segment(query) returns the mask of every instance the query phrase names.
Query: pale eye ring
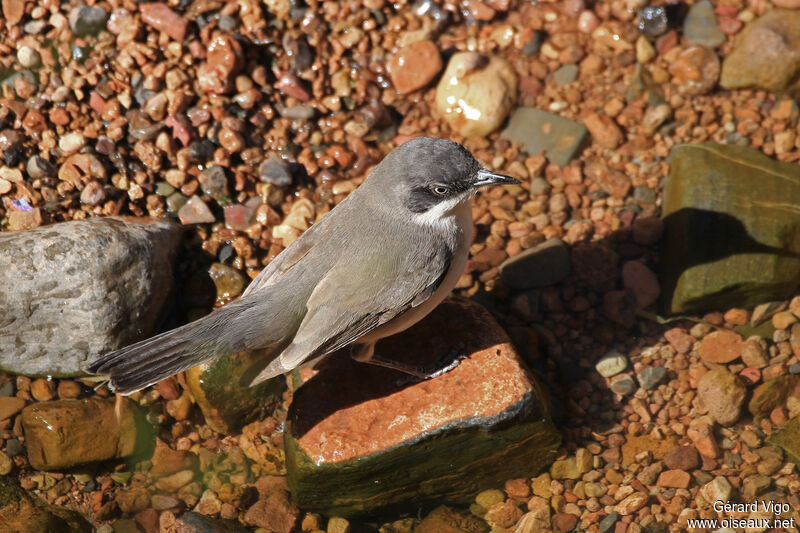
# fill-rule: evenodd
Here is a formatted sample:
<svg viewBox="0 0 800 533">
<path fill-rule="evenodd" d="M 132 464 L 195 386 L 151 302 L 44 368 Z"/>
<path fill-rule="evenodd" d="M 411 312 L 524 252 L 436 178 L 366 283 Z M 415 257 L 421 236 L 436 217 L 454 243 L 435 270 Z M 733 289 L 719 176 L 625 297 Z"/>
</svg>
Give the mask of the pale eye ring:
<svg viewBox="0 0 800 533">
<path fill-rule="evenodd" d="M 449 188 L 448 187 L 439 185 L 440 186 L 434 186 L 432 189 L 435 194 L 442 196 L 448 193 L 449 192 Z"/>
</svg>

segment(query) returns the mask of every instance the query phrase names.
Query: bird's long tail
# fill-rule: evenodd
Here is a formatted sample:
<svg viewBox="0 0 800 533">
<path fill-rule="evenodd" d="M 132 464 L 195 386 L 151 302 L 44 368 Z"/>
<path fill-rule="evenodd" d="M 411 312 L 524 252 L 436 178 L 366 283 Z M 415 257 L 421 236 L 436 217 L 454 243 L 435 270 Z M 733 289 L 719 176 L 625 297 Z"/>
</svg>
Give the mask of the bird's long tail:
<svg viewBox="0 0 800 533">
<path fill-rule="evenodd" d="M 109 376 L 110 388 L 116 392 L 123 394 L 130 394 L 185 370 L 226 354 L 242 350 L 243 338 L 236 336 L 235 328 L 231 327 L 232 319 L 243 311 L 240 301 L 218 309 L 206 316 L 188 324 L 107 354 L 94 361 L 88 368 L 88 372 Z"/>
</svg>

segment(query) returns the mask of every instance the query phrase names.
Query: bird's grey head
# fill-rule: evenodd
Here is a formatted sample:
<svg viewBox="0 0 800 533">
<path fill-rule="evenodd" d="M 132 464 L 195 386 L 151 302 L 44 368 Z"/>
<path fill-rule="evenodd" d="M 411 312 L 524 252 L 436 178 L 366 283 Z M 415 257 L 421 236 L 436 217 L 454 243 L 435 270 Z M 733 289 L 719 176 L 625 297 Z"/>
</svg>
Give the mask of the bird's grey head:
<svg viewBox="0 0 800 533">
<path fill-rule="evenodd" d="M 416 214 L 429 212 L 435 208 L 439 211 L 446 211 L 471 197 L 478 187 L 485 185 L 519 183 L 516 179 L 490 172 L 482 167 L 474 158 L 467 149 L 457 143 L 444 139 L 425 137 L 417 137 L 395 148 L 375 169 L 373 173 L 384 190 L 390 189 L 404 207 Z"/>
</svg>

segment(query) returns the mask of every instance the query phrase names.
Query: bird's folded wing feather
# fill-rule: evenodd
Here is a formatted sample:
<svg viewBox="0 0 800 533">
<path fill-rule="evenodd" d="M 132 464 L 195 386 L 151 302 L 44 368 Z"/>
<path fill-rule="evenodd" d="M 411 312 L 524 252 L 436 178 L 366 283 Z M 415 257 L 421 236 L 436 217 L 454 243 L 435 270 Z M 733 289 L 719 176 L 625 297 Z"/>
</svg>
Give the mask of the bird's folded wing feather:
<svg viewBox="0 0 800 533">
<path fill-rule="evenodd" d="M 449 269 L 453 254 L 443 246 L 394 246 L 390 242 L 370 251 L 360 250 L 366 256 L 355 262 L 342 261 L 332 268 L 316 287 L 308 303 L 308 311 L 292 343 L 281 355 L 281 362 L 285 369 L 294 368 L 310 357 L 332 352 L 347 345 L 407 310 L 424 302 L 435 292 Z M 411 254 L 401 253 L 413 249 Z"/>
</svg>

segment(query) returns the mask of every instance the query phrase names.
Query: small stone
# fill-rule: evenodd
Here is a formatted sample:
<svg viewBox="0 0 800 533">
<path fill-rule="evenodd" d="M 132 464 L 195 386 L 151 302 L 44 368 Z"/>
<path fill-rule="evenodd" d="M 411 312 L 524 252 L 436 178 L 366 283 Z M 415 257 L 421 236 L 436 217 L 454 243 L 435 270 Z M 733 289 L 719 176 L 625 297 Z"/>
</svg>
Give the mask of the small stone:
<svg viewBox="0 0 800 533">
<path fill-rule="evenodd" d="M 497 129 L 503 122 L 515 103 L 517 95 L 517 75 L 509 63 L 503 58 L 493 55 L 486 57 L 474 52 L 458 52 L 451 57 L 436 90 L 436 105 L 438 110 L 454 129 L 464 136 L 485 136 Z"/>
<path fill-rule="evenodd" d="M 561 67 L 554 72 L 553 71 L 552 78 L 558 87 L 564 86 L 568 85 L 576 80 L 578 76 L 578 66 L 574 64 L 568 64 Z"/>
<path fill-rule="evenodd" d="M 776 313 L 772 317 L 772 323 L 775 328 L 781 330 L 787 329 L 798 320 L 790 311 L 784 311 Z"/>
<path fill-rule="evenodd" d="M 708 93 L 716 84 L 720 77 L 720 62 L 718 57 L 712 49 L 702 46 L 690 46 L 682 51 L 669 66 L 669 72 L 673 77 L 675 84 L 679 86 L 679 89 L 690 95 L 696 96 Z"/>
<path fill-rule="evenodd" d="M 767 303 L 758 305 L 754 309 L 752 314 L 750 323 L 754 328 L 768 319 L 772 318 L 775 314 L 785 310 L 787 306 L 786 302 L 769 302 Z M 797 316 L 794 312 L 791 313 Z"/>
<path fill-rule="evenodd" d="M 74 381 L 68 380 L 60 380 L 57 389 L 57 394 L 60 399 L 74 399 L 79 397 L 82 391 L 81 385 Z"/>
<path fill-rule="evenodd" d="M 299 516 L 299 510 L 289 501 L 287 496 L 282 491 L 273 491 L 262 497 L 245 512 L 242 520 L 247 525 L 260 527 L 276 533 L 290 533 L 293 529 Z"/>
<path fill-rule="evenodd" d="M 182 224 L 212 223 L 216 221 L 215 217 L 207 206 L 200 197 L 195 195 L 190 198 L 186 204 L 179 208 L 178 213 L 179 218 Z"/>
<path fill-rule="evenodd" d="M 650 390 L 661 382 L 667 373 L 667 369 L 662 366 L 651 366 L 644 369 L 637 374 L 637 379 L 641 387 L 645 390 Z"/>
<path fill-rule="evenodd" d="M 160 2 L 153 2 L 140 4 L 140 9 L 142 17 L 142 21 L 151 26 L 157 30 L 165 32 L 172 39 L 179 42 L 183 42 L 185 37 L 188 25 L 188 20 L 174 12 L 168 5 Z"/>
<path fill-rule="evenodd" d="M 235 269 L 222 263 L 213 263 L 209 269 L 209 275 L 214 283 L 216 288 L 218 300 L 225 300 L 239 296 L 244 291 L 245 285 L 244 277 Z"/>
<path fill-rule="evenodd" d="M 520 142 L 527 153 L 531 155 L 537 155 L 544 150 L 548 160 L 563 167 L 567 165 L 578 153 L 583 147 L 587 139 L 588 129 L 581 123 L 566 119 L 558 115 L 530 107 L 517 107 L 510 118 L 507 126 L 502 132 L 500 136 L 513 142 Z"/>
<path fill-rule="evenodd" d="M 155 486 L 162 491 L 170 493 L 176 493 L 183 487 L 192 482 L 195 476 L 195 472 L 192 470 L 183 470 L 161 478 L 156 482 Z"/>
<path fill-rule="evenodd" d="M 17 52 L 17 59 L 22 67 L 27 68 L 32 68 L 39 64 L 40 58 L 39 53 L 34 49 L 28 46 L 21 46 Z"/>
<path fill-rule="evenodd" d="M 81 5 L 72 9 L 69 14 L 69 25 L 75 35 L 81 37 L 91 35 L 96 35 L 101 31 L 106 29 L 106 22 L 108 18 L 108 14 L 106 10 L 99 6 L 91 6 Z"/>
<path fill-rule="evenodd" d="M 728 480 L 722 476 L 718 476 L 709 482 L 700 489 L 700 493 L 706 501 L 711 502 L 721 501 L 726 502 L 730 501 L 730 497 L 732 492 L 732 488 Z"/>
<path fill-rule="evenodd" d="M 615 526 L 621 516 L 615 511 L 613 511 L 599 522 L 600 533 L 610 533 L 615 530 Z"/>
<path fill-rule="evenodd" d="M 20 398 L 7 396 L 8 397 L 0 397 L 0 421 L 5 420 L 15 415 L 22 410 L 25 405 L 25 400 Z"/>
<path fill-rule="evenodd" d="M 613 150 L 619 146 L 624 139 L 624 135 L 619 127 L 612 118 L 606 115 L 601 115 L 596 113 L 592 113 L 583 119 L 584 124 L 593 138 L 601 147 Z"/>
<path fill-rule="evenodd" d="M 691 421 L 687 435 L 692 441 L 698 452 L 705 457 L 715 458 L 719 456 L 720 451 L 713 434 L 714 420 L 709 416 L 703 416 Z"/>
<path fill-rule="evenodd" d="M 566 513 L 555 513 L 552 518 L 552 522 L 553 530 L 558 533 L 566 533 L 574 530 L 579 520 L 578 516 Z"/>
<path fill-rule="evenodd" d="M 160 494 L 153 494 L 150 500 L 150 504 L 154 510 L 161 511 L 176 508 L 181 506 L 182 504 L 181 500 L 168 495 Z"/>
<path fill-rule="evenodd" d="M 286 187 L 292 184 L 292 174 L 287 162 L 277 157 L 273 157 L 261 163 L 258 170 L 261 181 L 280 187 Z"/>
<path fill-rule="evenodd" d="M 515 503 L 511 500 L 507 500 L 495 504 L 489 508 L 483 518 L 488 522 L 490 526 L 495 527 L 507 528 L 513 526 L 521 517 L 523 513 Z"/>
<path fill-rule="evenodd" d="M 595 367 L 600 375 L 606 378 L 610 378 L 624 371 L 628 365 L 627 358 L 615 350 L 607 353 L 601 360 L 596 363 Z"/>
<path fill-rule="evenodd" d="M 631 290 L 636 300 L 638 308 L 643 309 L 648 307 L 656 302 L 660 294 L 660 288 L 658 280 L 656 276 L 649 268 L 639 261 L 628 261 L 622 265 L 622 280 L 625 287 Z"/>
<path fill-rule="evenodd" d="M 683 28 L 683 35 L 690 44 L 695 45 L 700 45 L 712 48 L 719 46 L 726 41 L 726 36 L 718 29 L 717 18 L 712 3 L 708 0 L 701 0 L 691 6 L 684 21 Z"/>
<path fill-rule="evenodd" d="M 105 190 L 102 184 L 94 180 L 90 180 L 85 186 L 80 196 L 81 202 L 87 205 L 94 206 L 101 204 L 105 200 L 106 196 Z"/>
<path fill-rule="evenodd" d="M 622 516 L 627 516 L 635 513 L 645 505 L 650 497 L 646 494 L 641 492 L 635 492 L 618 503 L 613 509 Z"/>
<path fill-rule="evenodd" d="M 121 511 L 127 513 L 135 513 L 143 510 L 149 507 L 150 503 L 150 495 L 146 488 L 142 487 L 135 487 L 118 492 L 115 498 L 115 500 Z"/>
<path fill-rule="evenodd" d="M 631 376 L 627 374 L 613 376 L 609 382 L 609 387 L 611 391 L 621 396 L 625 396 L 633 393 L 636 391 L 637 387 L 635 382 Z"/>
<path fill-rule="evenodd" d="M 424 87 L 442 70 L 443 64 L 440 53 L 435 43 L 429 40 L 419 40 L 403 46 L 393 57 L 388 66 L 393 85 L 399 93 L 406 94 L 415 91 Z"/>
<path fill-rule="evenodd" d="M 490 489 L 480 492 L 475 499 L 475 503 L 488 510 L 489 508 L 498 503 L 505 501 L 505 494 L 501 491 L 497 489 Z"/>
<path fill-rule="evenodd" d="M 687 353 L 691 349 L 695 342 L 695 338 L 691 335 L 679 328 L 672 328 L 664 333 L 665 338 L 678 353 Z"/>
<path fill-rule="evenodd" d="M 70 154 L 76 152 L 85 146 L 86 142 L 85 138 L 81 133 L 75 132 L 64 134 L 59 140 L 58 147 L 66 154 Z"/>
<path fill-rule="evenodd" d="M 668 470 L 661 473 L 656 484 L 660 487 L 675 488 L 679 488 L 686 489 L 689 485 L 692 478 L 688 472 L 681 470 Z"/>
<path fill-rule="evenodd" d="M 677 26 L 684 17 L 685 13 L 685 5 L 679 2 L 669 3 L 656 6 L 645 6 L 639 13 L 639 24 L 638 29 L 644 35 L 650 37 L 657 37 L 665 33 L 669 28 Z"/>
<path fill-rule="evenodd" d="M 719 330 L 709 334 L 702 339 L 698 352 L 701 359 L 706 362 L 722 364 L 731 362 L 740 357 L 744 344 L 739 334 L 729 330 Z"/>
<path fill-rule="evenodd" d="M 208 489 L 203 492 L 203 493 L 200 499 L 194 509 L 194 511 L 204 515 L 215 515 L 219 513 L 221 509 L 222 503 L 217 496 L 212 490 Z"/>
<path fill-rule="evenodd" d="M 42 402 L 52 400 L 55 396 L 56 385 L 52 380 L 44 379 L 35 379 L 31 384 L 31 395 L 38 401 Z"/>
<path fill-rule="evenodd" d="M 741 354 L 742 360 L 748 367 L 759 369 L 763 369 L 769 364 L 769 360 L 766 343 L 759 337 L 749 337 L 744 343 Z"/>
<path fill-rule="evenodd" d="M 488 528 L 486 522 L 476 517 L 456 510 L 443 505 L 436 508 L 427 515 L 417 526 L 413 528 L 413 533 L 480 533 L 485 532 Z M 397 533 L 405 533 L 406 530 L 398 530 Z M 395 529 L 390 532 L 395 533 Z"/>
<path fill-rule="evenodd" d="M 83 400 L 61 400 L 33 404 L 24 409 L 21 415 L 30 465 L 39 470 L 58 470 L 92 462 L 129 456 L 136 450 L 137 438 L 136 405 L 123 398 L 118 406 L 113 398 L 106 399 L 92 398 Z M 97 435 L 104 436 L 98 440 Z"/>
<path fill-rule="evenodd" d="M 642 63 L 647 63 L 655 57 L 656 53 L 653 46 L 645 36 L 640 36 L 636 41 L 635 46 L 637 62 Z"/>
<path fill-rule="evenodd" d="M 29 177 L 34 180 L 53 176 L 56 174 L 56 168 L 49 161 L 38 155 L 34 155 L 29 158 L 26 167 L 26 171 Z"/>
<path fill-rule="evenodd" d="M 227 197 L 229 193 L 227 179 L 224 168 L 219 165 L 212 165 L 201 173 L 198 179 L 200 183 L 203 192 L 216 199 Z"/>
<path fill-rule="evenodd" d="M 234 37 L 228 34 L 219 33 L 210 40 L 206 50 L 206 61 L 197 69 L 197 84 L 201 91 L 216 94 L 224 94 L 233 91 L 235 77 L 243 65 L 242 52 L 242 47 Z"/>
<path fill-rule="evenodd" d="M 701 464 L 700 457 L 697 450 L 694 446 L 676 446 L 667 453 L 663 460 L 664 464 L 670 469 L 688 471 L 699 468 Z"/>
<path fill-rule="evenodd" d="M 706 407 L 710 415 L 720 424 L 724 426 L 731 426 L 738 420 L 747 390 L 738 377 L 723 368 L 716 368 L 703 375 L 698 384 L 698 396 Z"/>
<path fill-rule="evenodd" d="M 500 266 L 500 276 L 504 283 L 512 289 L 526 289 L 549 286 L 561 282 L 570 272 L 570 264 L 569 249 L 561 239 L 554 238 L 526 250 L 505 260 Z"/>
</svg>

